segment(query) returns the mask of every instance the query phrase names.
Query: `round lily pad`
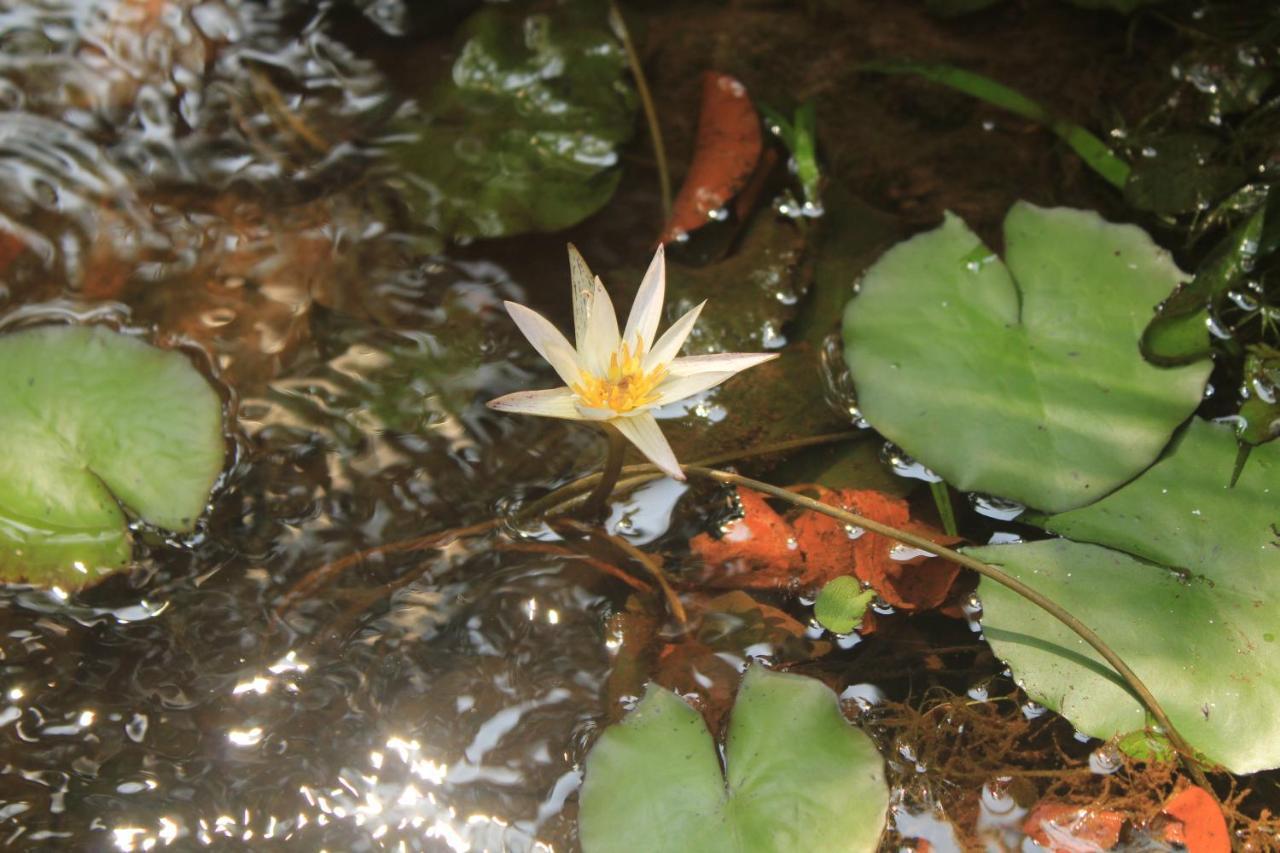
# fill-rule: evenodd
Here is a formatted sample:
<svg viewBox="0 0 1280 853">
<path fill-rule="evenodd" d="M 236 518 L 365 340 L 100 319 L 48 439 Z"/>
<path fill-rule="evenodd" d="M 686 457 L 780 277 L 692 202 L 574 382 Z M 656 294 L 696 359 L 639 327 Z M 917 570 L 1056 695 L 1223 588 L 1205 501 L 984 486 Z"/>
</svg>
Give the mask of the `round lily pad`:
<svg viewBox="0 0 1280 853">
<path fill-rule="evenodd" d="M 192 530 L 224 462 L 221 402 L 217 393 L 187 358 L 102 327 L 49 326 L 0 335 L 0 435 L 4 435 L 5 451 L 0 457 L 0 581 L 34 583 L 76 589 L 126 566 L 131 553 L 125 510 L 150 524 L 176 531 Z"/>
<path fill-rule="evenodd" d="M 891 248 L 867 273 L 844 315 L 844 343 L 862 414 L 879 431 L 958 488 L 995 494 L 1055 513 L 1082 506 L 1114 490 L 1153 462 L 1173 432 L 1197 407 L 1211 366 L 1207 361 L 1176 368 L 1159 368 L 1144 361 L 1137 345 L 1155 307 L 1185 276 L 1141 228 L 1108 223 L 1092 212 L 1017 203 L 1004 222 L 1006 258 L 1003 262 L 958 218 L 949 214 L 942 226 Z"/>
<path fill-rule="evenodd" d="M 844 720 L 833 692 L 817 680 L 752 667 L 744 678 L 732 713 L 724 755 L 727 771 L 722 773 L 716 746 L 699 713 L 669 691 L 652 685 L 635 711 L 603 734 L 588 756 L 580 801 L 580 839 L 585 853 L 634 850 L 733 853 L 804 850 L 874 851 L 885 825 L 888 796 L 881 758 L 869 738 Z"/>
</svg>

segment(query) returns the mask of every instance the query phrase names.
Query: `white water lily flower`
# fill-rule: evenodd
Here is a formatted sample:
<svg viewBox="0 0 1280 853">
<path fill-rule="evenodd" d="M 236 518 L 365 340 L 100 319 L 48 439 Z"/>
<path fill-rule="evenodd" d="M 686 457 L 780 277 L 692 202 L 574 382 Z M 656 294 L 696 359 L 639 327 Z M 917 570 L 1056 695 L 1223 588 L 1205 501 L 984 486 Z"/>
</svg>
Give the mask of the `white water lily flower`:
<svg viewBox="0 0 1280 853">
<path fill-rule="evenodd" d="M 511 393 L 488 402 L 496 410 L 575 420 L 602 422 L 615 428 L 666 474 L 683 481 L 684 475 L 651 410 L 714 387 L 741 371 L 774 358 L 776 354 L 717 354 L 676 358 L 706 302 L 686 312 L 660 337 L 656 337 L 665 295 L 665 262 L 663 246 L 659 245 L 637 294 L 624 330 L 620 334 L 614 307 L 599 277 L 594 277 L 576 247 L 569 245 L 576 348 L 545 318 L 525 306 L 507 301 L 505 307 L 523 334 L 566 383 L 566 387 Z"/>
</svg>

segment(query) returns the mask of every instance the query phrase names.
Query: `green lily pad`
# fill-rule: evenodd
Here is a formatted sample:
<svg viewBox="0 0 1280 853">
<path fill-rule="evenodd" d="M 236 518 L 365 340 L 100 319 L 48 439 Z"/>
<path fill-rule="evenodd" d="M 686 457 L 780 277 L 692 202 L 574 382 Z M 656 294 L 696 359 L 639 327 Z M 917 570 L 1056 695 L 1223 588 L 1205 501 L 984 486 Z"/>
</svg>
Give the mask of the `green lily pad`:
<svg viewBox="0 0 1280 853">
<path fill-rule="evenodd" d="M 604 732 L 587 757 L 580 802 L 580 839 L 585 853 L 634 850 L 718 852 L 722 851 L 875 850 L 886 821 L 888 795 L 881 759 L 870 739 L 843 719 L 833 692 L 816 680 L 752 667 L 744 678 L 730 722 L 725 753 L 728 780 L 722 772 L 716 746 L 700 715 L 673 693 L 652 685 L 634 712 Z"/>
<path fill-rule="evenodd" d="M 1280 594 L 1280 539 L 1276 526 L 1280 521 L 1280 447 L 1272 443 L 1256 448 L 1234 488 L 1229 486 L 1237 446 L 1231 428 L 1196 420 L 1187 428 L 1172 453 L 1130 484 L 1091 506 L 1041 520 L 1046 528 L 1090 543 L 1061 540 L 967 549 L 970 555 L 1000 566 L 1067 609 L 1096 631 L 1147 684 L 1184 737 L 1207 756 L 1239 774 L 1280 767 L 1280 658 L 1278 650 Z M 983 631 L 998 655 L 1008 662 L 1030 696 L 1067 717 L 1079 730 L 1103 739 L 1140 729 L 1147 723 L 1144 710 L 1096 653 L 1048 614 L 986 578 L 978 587 L 983 604 Z"/>
<path fill-rule="evenodd" d="M 462 29 L 460 50 L 449 74 L 423 100 L 421 114 L 400 121 L 388 151 L 403 168 L 405 195 L 421 220 L 447 237 L 491 237 L 568 228 L 598 210 L 611 198 L 620 178 L 618 147 L 632 134 L 637 99 L 626 77 L 625 52 L 608 29 L 605 3 L 574 0 L 540 10 L 487 8 L 474 15 Z"/>
<path fill-rule="evenodd" d="M 37 583 L 75 590 L 125 566 L 131 554 L 124 507 L 146 522 L 175 531 L 190 531 L 204 508 L 224 460 L 221 401 L 217 393 L 186 358 L 101 327 L 41 327 L 0 336 L 0 435 L 4 435 L 5 451 L 0 457 L 0 581 Z"/>
<path fill-rule="evenodd" d="M 1155 306 L 1183 276 L 1167 255 L 1138 227 L 1108 223 L 1090 212 L 1017 203 L 1005 219 L 1006 262 L 1002 263 L 956 216 L 948 215 L 942 226 L 891 248 L 868 272 L 844 316 L 845 355 L 856 386 L 860 410 L 875 428 L 959 489 L 996 494 L 1053 512 L 1071 509 L 1096 500 L 1136 475 L 1155 459 L 1175 429 L 1197 407 L 1210 369 L 1208 361 L 1176 368 L 1158 368 L 1143 361 L 1137 344 Z"/>
</svg>

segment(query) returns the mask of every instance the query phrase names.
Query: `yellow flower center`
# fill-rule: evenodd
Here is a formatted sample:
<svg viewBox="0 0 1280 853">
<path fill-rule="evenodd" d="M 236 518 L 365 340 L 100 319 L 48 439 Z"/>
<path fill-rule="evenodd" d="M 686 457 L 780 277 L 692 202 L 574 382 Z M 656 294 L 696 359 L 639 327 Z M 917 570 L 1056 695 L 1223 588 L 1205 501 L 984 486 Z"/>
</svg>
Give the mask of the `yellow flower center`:
<svg viewBox="0 0 1280 853">
<path fill-rule="evenodd" d="M 656 387 L 667 375 L 666 366 L 658 366 L 646 374 L 643 369 L 643 347 L 638 341 L 634 353 L 625 342 L 620 351 L 612 353 L 607 375 L 602 378 L 587 372 L 580 373 L 579 381 L 570 386 L 585 407 L 607 409 L 622 414 L 657 401 Z"/>
</svg>

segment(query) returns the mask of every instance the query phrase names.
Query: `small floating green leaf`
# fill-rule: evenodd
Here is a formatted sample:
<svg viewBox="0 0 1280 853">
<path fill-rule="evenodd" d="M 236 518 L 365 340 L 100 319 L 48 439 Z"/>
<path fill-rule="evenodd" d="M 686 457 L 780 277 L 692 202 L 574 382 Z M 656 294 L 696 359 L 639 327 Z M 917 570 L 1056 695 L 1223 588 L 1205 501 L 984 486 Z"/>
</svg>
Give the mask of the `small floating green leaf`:
<svg viewBox="0 0 1280 853">
<path fill-rule="evenodd" d="M 1163 370 L 1144 361 L 1136 345 L 1156 303 L 1183 277 L 1171 259 L 1138 227 L 1108 223 L 1092 212 L 1018 204 L 1005 219 L 1006 261 L 1002 263 L 957 217 L 949 215 L 942 226 L 891 248 L 867 273 L 844 318 L 845 355 L 856 386 L 859 409 L 872 425 L 958 489 L 992 493 L 1055 512 L 1094 501 L 1139 473 L 1157 457 L 1175 428 L 1197 407 L 1210 369 L 1208 362 Z"/>
<path fill-rule="evenodd" d="M 178 532 L 192 529 L 222 468 L 224 456 L 221 401 L 212 387 L 186 358 L 101 327 L 41 327 L 0 336 L 0 435 L 4 435 L 5 451 L 0 457 L 0 581 L 37 583 L 75 590 L 127 565 L 131 553 L 124 508 L 146 522 Z"/>
<path fill-rule="evenodd" d="M 856 578 L 849 576 L 840 576 L 827 583 L 820 592 L 814 604 L 814 616 L 823 627 L 836 634 L 848 634 L 857 628 L 876 594 L 872 589 L 863 589 Z"/>
<path fill-rule="evenodd" d="M 722 772 L 714 742 L 700 715 L 673 693 L 652 685 L 636 709 L 619 724 L 606 730 L 587 757 L 580 802 L 580 839 L 585 853 L 635 850 L 710 853 L 734 853 L 803 850 L 875 851 L 885 823 L 888 795 L 881 758 L 869 738 L 844 720 L 833 692 L 817 680 L 752 667 L 744 678 L 732 715 L 725 750 L 726 774 Z"/>
<path fill-rule="evenodd" d="M 1237 774 L 1280 767 L 1280 661 L 1274 644 L 1280 599 L 1280 538 L 1276 529 L 1280 474 L 1280 447 L 1273 442 L 1256 448 L 1234 488 L 1229 484 L 1237 445 L 1231 428 L 1196 420 L 1189 426 L 1170 455 L 1114 494 L 1088 507 L 1040 520 L 1046 528 L 1087 542 L 1057 540 L 969 549 L 965 553 L 999 566 L 1080 617 L 1140 676 L 1188 743 Z M 1145 711 L 1095 651 L 1048 614 L 1004 587 L 982 579 L 983 633 L 1033 699 L 1065 715 L 1079 730 L 1103 739 L 1144 728 Z"/>
</svg>

